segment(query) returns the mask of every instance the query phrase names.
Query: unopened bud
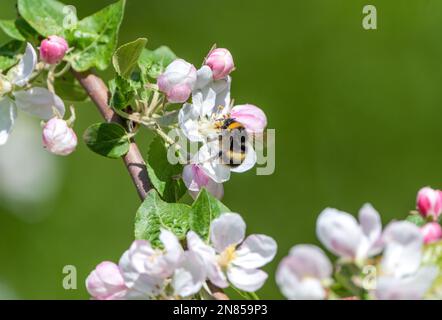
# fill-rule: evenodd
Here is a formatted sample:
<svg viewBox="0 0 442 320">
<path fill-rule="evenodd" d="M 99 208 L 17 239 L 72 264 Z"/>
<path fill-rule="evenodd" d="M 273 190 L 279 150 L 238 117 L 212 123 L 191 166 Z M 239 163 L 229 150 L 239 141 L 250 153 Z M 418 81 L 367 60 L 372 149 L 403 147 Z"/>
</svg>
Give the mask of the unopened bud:
<svg viewBox="0 0 442 320">
<path fill-rule="evenodd" d="M 77 137 L 73 129 L 69 127 L 66 121 L 55 117 L 48 121 L 45 125 L 43 129 L 43 144 L 46 149 L 53 154 L 65 156 L 68 155 L 74 151 L 77 145 Z"/>
<path fill-rule="evenodd" d="M 197 77 L 197 71 L 193 65 L 181 59 L 176 59 L 166 68 L 165 72 L 158 77 L 157 82 L 160 91 L 166 94 L 168 101 L 172 103 L 184 103 L 189 98 L 196 81 Z"/>
<path fill-rule="evenodd" d="M 427 244 L 435 242 L 441 239 L 442 239 L 442 229 L 438 222 L 432 222 L 426 224 L 422 227 L 420 228 L 422 235 L 423 235 L 425 244 Z"/>
<path fill-rule="evenodd" d="M 213 79 L 216 80 L 222 79 L 228 76 L 234 69 L 234 63 L 233 58 L 231 54 L 228 49 L 222 48 L 216 48 L 210 52 L 205 62 L 205 64 L 211 68 L 213 73 Z"/>
<path fill-rule="evenodd" d="M 440 190 L 436 190 L 429 187 L 424 187 L 418 192 L 417 199 L 416 204 L 417 202 L 417 208 L 423 217 L 430 217 L 434 220 L 436 220 L 442 212 L 442 193 Z"/>
<path fill-rule="evenodd" d="M 64 57 L 68 49 L 69 49 L 68 44 L 64 38 L 57 36 L 53 35 L 42 41 L 40 48 L 40 56 L 41 60 L 49 64 L 56 64 L 60 62 Z"/>
</svg>

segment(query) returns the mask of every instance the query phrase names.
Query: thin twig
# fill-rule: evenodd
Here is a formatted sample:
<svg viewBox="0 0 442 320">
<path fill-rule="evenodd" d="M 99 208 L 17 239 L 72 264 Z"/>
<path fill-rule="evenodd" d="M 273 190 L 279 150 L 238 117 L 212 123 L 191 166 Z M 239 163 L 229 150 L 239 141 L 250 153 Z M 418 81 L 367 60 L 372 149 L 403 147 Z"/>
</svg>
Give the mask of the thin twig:
<svg viewBox="0 0 442 320">
<path fill-rule="evenodd" d="M 108 105 L 108 89 L 100 77 L 88 72 L 81 73 L 72 71 L 75 76 L 88 94 L 97 107 L 104 119 L 108 122 L 114 122 L 126 126 L 125 120 L 115 113 Z M 149 179 L 145 162 L 140 152 L 138 147 L 132 138 L 129 151 L 123 158 L 126 167 L 137 190 L 139 196 L 141 200 L 144 200 L 148 192 L 152 189 L 152 185 Z"/>
</svg>

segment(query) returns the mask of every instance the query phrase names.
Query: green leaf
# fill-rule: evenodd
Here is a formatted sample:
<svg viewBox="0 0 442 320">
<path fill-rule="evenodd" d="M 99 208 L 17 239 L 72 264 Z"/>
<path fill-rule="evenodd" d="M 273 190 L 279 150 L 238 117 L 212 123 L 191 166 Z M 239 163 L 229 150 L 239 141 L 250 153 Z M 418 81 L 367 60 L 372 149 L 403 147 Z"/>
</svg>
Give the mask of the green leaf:
<svg viewBox="0 0 442 320">
<path fill-rule="evenodd" d="M 202 189 L 194 203 L 192 205 L 192 209 L 190 213 L 190 229 L 194 231 L 201 236 L 204 240 L 209 240 L 209 236 L 210 224 L 215 218 L 219 217 L 221 213 L 231 212 L 226 206 L 217 199 L 210 194 L 206 189 Z"/>
<path fill-rule="evenodd" d="M 88 97 L 88 95 L 80 84 L 75 78 L 72 73 L 68 72 L 60 77 L 56 78 L 55 84 L 55 90 L 57 94 L 62 100 L 74 102 L 81 102 L 85 101 Z"/>
<path fill-rule="evenodd" d="M 160 137 L 156 137 L 150 144 L 147 162 L 147 168 L 148 174 L 153 185 L 163 199 L 168 202 L 177 202 L 185 193 L 187 189 L 181 178 L 183 168 L 181 164 L 176 164 L 174 165 L 169 162 L 167 158 L 167 150 L 162 139 Z"/>
<path fill-rule="evenodd" d="M 6 70 L 15 65 L 18 61 L 24 49 L 24 42 L 23 42 L 16 40 L 11 40 L 13 41 L 8 42 L 0 47 L 0 71 L 2 71 Z"/>
<path fill-rule="evenodd" d="M 25 39 L 18 29 L 15 24 L 15 20 L 0 20 L 0 29 L 2 29 L 4 33 L 13 39 L 21 41 L 25 41 Z"/>
<path fill-rule="evenodd" d="M 355 282 L 355 278 L 361 274 L 360 268 L 354 264 L 345 264 L 341 265 L 338 265 L 335 270 L 334 277 L 336 281 L 332 289 L 335 293 L 342 297 L 354 296 L 359 297 L 365 295 L 365 290 L 357 285 Z"/>
<path fill-rule="evenodd" d="M 20 33 L 26 40 L 27 41 L 35 45 L 36 46 L 40 45 L 40 39 L 41 37 L 35 29 L 31 26 L 30 26 L 28 22 L 21 17 L 20 17 L 15 20 L 15 25 L 17 29 Z"/>
<path fill-rule="evenodd" d="M 420 227 L 424 225 L 425 223 L 425 219 L 419 214 L 411 214 L 405 219 L 410 222 L 411 222 Z"/>
<path fill-rule="evenodd" d="M 109 82 L 109 87 L 111 94 L 110 102 L 110 106 L 116 109 L 122 110 L 128 106 L 135 95 L 135 89 L 132 85 L 130 81 L 118 75 L 114 79 Z"/>
<path fill-rule="evenodd" d="M 189 229 L 189 218 L 190 206 L 178 203 L 168 203 L 163 201 L 155 190 L 150 190 L 136 214 L 135 223 L 135 239 L 142 239 L 150 241 L 153 246 L 157 247 L 161 247 L 162 245 L 159 239 L 161 228 L 169 230 L 175 234 L 180 240 L 184 239 Z"/>
<path fill-rule="evenodd" d="M 58 1 L 52 0 L 18 0 L 18 10 L 21 16 L 40 34 L 46 37 L 52 35 L 56 35 L 63 36 L 64 34 L 63 22 L 65 18 L 65 14 L 62 12 L 66 5 Z"/>
<path fill-rule="evenodd" d="M 116 51 L 113 56 L 113 65 L 117 73 L 122 77 L 128 79 L 137 66 L 138 60 L 147 42 L 147 38 L 140 38 L 136 40 L 123 45 L 119 47 Z"/>
<path fill-rule="evenodd" d="M 171 49 L 165 46 L 162 46 L 152 51 L 145 48 L 142 53 L 138 62 L 139 66 L 143 73 L 143 74 L 155 79 L 158 77 L 171 62 L 176 59 L 176 55 L 172 51 Z"/>
<path fill-rule="evenodd" d="M 103 156 L 110 158 L 118 158 L 125 155 L 129 150 L 130 142 L 125 129 L 121 125 L 114 123 L 96 123 L 87 128 L 83 137 L 86 144 L 91 150 Z"/>
<path fill-rule="evenodd" d="M 118 40 L 118 33 L 123 17 L 125 4 L 125 0 L 121 0 L 78 22 L 76 30 L 74 31 L 71 46 L 75 49 L 66 57 L 71 63 L 73 68 L 77 71 L 85 71 L 94 67 L 103 70 L 107 68 L 110 62 Z"/>
</svg>

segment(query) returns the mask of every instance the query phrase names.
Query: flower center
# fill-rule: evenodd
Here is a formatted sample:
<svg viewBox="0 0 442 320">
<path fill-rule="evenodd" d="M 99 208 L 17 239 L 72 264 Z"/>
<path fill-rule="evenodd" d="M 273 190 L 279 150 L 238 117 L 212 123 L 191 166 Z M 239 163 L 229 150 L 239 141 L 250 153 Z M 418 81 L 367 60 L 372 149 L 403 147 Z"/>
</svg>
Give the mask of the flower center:
<svg viewBox="0 0 442 320">
<path fill-rule="evenodd" d="M 148 263 L 152 264 L 156 263 L 158 259 L 159 259 L 161 255 L 162 257 L 162 251 L 160 250 L 155 250 L 154 253 L 148 256 Z"/>
<path fill-rule="evenodd" d="M 236 256 L 235 245 L 229 245 L 218 257 L 218 262 L 220 266 L 224 268 L 227 267 Z"/>
</svg>

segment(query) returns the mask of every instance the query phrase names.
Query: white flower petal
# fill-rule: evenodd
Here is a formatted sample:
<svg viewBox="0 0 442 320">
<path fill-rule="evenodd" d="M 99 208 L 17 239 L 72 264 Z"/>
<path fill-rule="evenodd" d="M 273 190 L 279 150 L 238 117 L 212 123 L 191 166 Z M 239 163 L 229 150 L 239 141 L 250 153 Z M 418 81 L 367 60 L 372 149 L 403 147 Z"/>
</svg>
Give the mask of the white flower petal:
<svg viewBox="0 0 442 320">
<path fill-rule="evenodd" d="M 363 239 L 360 244 L 357 254 L 357 260 L 363 261 L 367 258 L 378 254 L 382 251 L 383 247 L 382 234 L 382 225 L 379 213 L 369 204 L 367 203 L 360 209 L 359 214 L 359 220 L 362 231 L 364 235 Z"/>
<path fill-rule="evenodd" d="M 418 227 L 412 223 L 407 221 L 391 222 L 385 230 L 383 236 L 383 240 L 385 244 L 385 248 L 381 264 L 383 273 L 394 275 L 400 277 L 415 273 L 420 266 L 422 253 L 423 237 Z"/>
<path fill-rule="evenodd" d="M 419 269 L 416 273 L 410 276 L 403 277 L 385 276 L 380 276 L 377 282 L 377 287 L 375 291 L 375 295 L 378 299 L 385 300 L 413 300 L 422 299 L 427 291 L 429 290 L 439 271 L 437 267 L 424 267 Z"/>
<path fill-rule="evenodd" d="M 175 272 L 172 281 L 172 285 L 174 289 L 176 295 L 183 297 L 188 297 L 197 293 L 201 289 L 202 285 L 206 278 L 206 272 L 204 267 L 204 263 L 200 257 L 195 253 L 191 251 L 187 251 L 184 255 L 184 258 Z"/>
<path fill-rule="evenodd" d="M 277 245 L 274 239 L 265 235 L 249 235 L 241 245 L 236 252 L 235 259 L 231 262 L 235 265 L 247 269 L 252 269 L 259 268 L 270 262 L 276 254 L 277 249 Z"/>
<path fill-rule="evenodd" d="M 319 280 L 307 278 L 302 281 L 301 281 L 299 289 L 296 296 L 291 299 L 304 300 L 321 300 L 325 299 L 326 295 L 326 291 Z"/>
<path fill-rule="evenodd" d="M 208 185 L 204 188 L 206 188 L 208 192 L 216 198 L 220 200 L 223 198 L 224 194 L 224 188 L 222 183 L 218 183 L 210 179 Z"/>
<path fill-rule="evenodd" d="M 58 96 L 43 88 L 36 87 L 28 90 L 14 92 L 14 95 L 17 107 L 26 112 L 30 114 L 38 117 L 44 120 L 48 120 L 54 116 L 53 108 L 57 109 L 61 116 L 64 116 L 65 111 L 65 107 L 63 102 Z"/>
<path fill-rule="evenodd" d="M 130 288 L 131 282 L 135 281 L 139 274 L 146 271 L 145 262 L 150 256 L 154 254 L 154 251 L 148 242 L 143 240 L 137 240 L 132 243 L 130 248 L 123 254 L 120 260 L 119 265 L 122 271 L 123 276 L 125 279 L 126 283 Z"/>
<path fill-rule="evenodd" d="M 316 232 L 319 239 L 326 248 L 338 256 L 345 258 L 355 258 L 359 247 L 363 238 L 363 233 L 355 218 L 350 214 L 330 208 L 326 208 L 320 215 L 318 218 L 316 228 Z"/>
<path fill-rule="evenodd" d="M 331 277 L 332 273 L 332 266 L 330 261 L 323 251 L 319 247 L 312 245 L 298 245 L 293 247 L 290 251 L 290 256 L 294 259 L 290 260 L 291 262 L 291 266 L 296 273 L 299 278 L 306 278 L 304 277 L 317 278 L 323 280 Z"/>
<path fill-rule="evenodd" d="M 161 293 L 164 289 L 164 279 L 156 278 L 146 274 L 139 274 L 135 280 L 127 290 L 124 298 L 130 300 L 148 300 L 153 298 Z"/>
<path fill-rule="evenodd" d="M 224 188 L 222 183 L 216 183 L 215 181 L 211 180 L 210 181 L 207 186 L 204 187 L 211 195 L 220 200 L 223 198 L 224 194 Z M 198 196 L 200 191 L 195 191 L 189 190 L 189 193 L 193 199 L 196 199 Z"/>
<path fill-rule="evenodd" d="M 321 300 L 325 298 L 325 290 L 317 278 L 309 278 L 303 279 L 299 277 L 297 269 L 300 262 L 295 256 L 289 256 L 284 258 L 278 267 L 276 275 L 276 281 L 283 295 L 287 298 L 293 300 Z"/>
<path fill-rule="evenodd" d="M 199 122 L 200 116 L 200 109 L 194 104 L 185 103 L 179 112 L 178 119 L 179 125 L 183 132 L 186 137 L 191 141 L 197 142 L 200 141 L 204 141 L 204 137 L 200 134 L 200 126 Z"/>
<path fill-rule="evenodd" d="M 250 143 L 246 143 L 246 156 L 243 162 L 237 167 L 231 168 L 231 171 L 234 172 L 241 173 L 249 170 L 255 166 L 257 160 L 257 156 L 255 151 L 253 147 Z"/>
<path fill-rule="evenodd" d="M 230 179 L 230 168 L 222 164 L 219 157 L 219 153 L 217 147 L 217 143 L 205 143 L 199 150 L 194 159 L 209 177 L 213 180 L 218 183 L 222 183 Z"/>
<path fill-rule="evenodd" d="M 293 257 L 288 256 L 283 259 L 280 263 L 277 270 L 276 275 L 276 282 L 284 296 L 289 299 L 296 299 L 303 294 L 300 290 L 301 284 L 301 277 L 299 277 L 294 267 L 297 263 Z"/>
<path fill-rule="evenodd" d="M 197 165 L 191 164 L 187 165 L 183 168 L 182 178 L 192 197 L 196 199 L 201 189 L 204 188 L 215 197 L 221 200 L 224 194 L 223 184 L 216 182 L 207 175 L 204 170 Z"/>
<path fill-rule="evenodd" d="M 208 66 L 204 65 L 198 70 L 197 71 L 197 78 L 195 86 L 195 89 L 200 89 L 206 86 L 211 82 L 213 81 L 213 74 L 211 68 Z"/>
<path fill-rule="evenodd" d="M 252 292 L 256 291 L 262 287 L 268 277 L 267 273 L 261 270 L 257 269 L 245 269 L 238 267 L 230 266 L 227 271 L 227 275 L 230 282 L 237 288 L 244 291 L 248 292 Z"/>
<path fill-rule="evenodd" d="M 126 285 L 129 289 L 127 293 L 127 298 L 138 299 L 144 299 L 159 294 L 163 288 L 164 284 L 164 279 L 157 274 L 159 273 L 156 269 L 154 273 L 147 273 L 153 271 L 148 267 L 152 267 L 148 263 L 156 253 L 148 241 L 142 240 L 135 240 L 129 249 L 124 253 L 119 262 L 119 266 Z"/>
<path fill-rule="evenodd" d="M 312 245 L 297 245 L 291 249 L 289 256 L 283 259 L 278 268 L 276 275 L 276 281 L 282 292 L 288 299 L 324 299 L 326 294 L 325 290 L 321 284 L 321 281 L 330 278 L 332 273 L 332 266 L 329 260 L 321 249 Z"/>
<path fill-rule="evenodd" d="M 363 232 L 366 237 L 373 243 L 377 241 L 381 235 L 382 227 L 381 221 L 379 213 L 375 210 L 371 204 L 367 203 L 360 209 L 359 214 L 359 221 Z"/>
<path fill-rule="evenodd" d="M 194 231 L 189 231 L 187 235 L 187 243 L 189 250 L 197 254 L 204 262 L 206 269 L 207 275 L 210 281 L 218 287 L 222 288 L 226 288 L 228 285 L 227 280 L 225 276 L 217 262 L 216 253 L 214 249 L 202 241 L 198 235 Z"/>
<path fill-rule="evenodd" d="M 90 274 L 86 280 L 86 288 L 93 298 L 101 300 L 113 300 L 120 299 L 125 296 L 126 292 L 126 287 L 120 270 L 118 266 L 111 262 L 105 261 L 97 266 Z"/>
<path fill-rule="evenodd" d="M 6 143 L 13 128 L 14 123 L 17 115 L 16 112 L 16 108 L 14 103 L 9 97 L 5 97 L 0 99 L 0 146 Z"/>
<path fill-rule="evenodd" d="M 230 98 L 231 78 L 229 75 L 227 78 L 218 80 L 214 82 L 213 87 L 216 93 L 216 97 L 215 104 L 216 107 L 221 106 L 223 106 L 222 113 L 224 114 L 230 111 L 230 103 L 231 99 Z"/>
<path fill-rule="evenodd" d="M 237 245 L 243 241 L 245 235 L 246 225 L 244 221 L 240 215 L 236 213 L 224 213 L 219 217 L 213 220 L 210 227 L 210 231 L 211 241 L 214 246 L 215 250 L 220 253 L 228 247 L 232 245 Z"/>
<path fill-rule="evenodd" d="M 26 50 L 24 54 L 17 65 L 10 70 L 8 77 L 12 82 L 18 86 L 22 86 L 26 85 L 35 68 L 37 61 L 37 55 L 34 49 L 30 43 L 27 43 Z"/>
<path fill-rule="evenodd" d="M 210 86 L 208 86 L 201 89 L 195 91 L 192 95 L 192 102 L 195 106 L 200 108 L 201 116 L 209 116 L 213 113 L 215 112 L 217 106 L 216 105 L 216 98 L 217 98 L 215 90 Z"/>
<path fill-rule="evenodd" d="M 182 258 L 184 251 L 176 235 L 168 230 L 162 229 L 159 237 L 165 248 L 165 253 L 164 257 L 168 263 L 168 267 L 172 269 L 179 263 Z"/>
</svg>

